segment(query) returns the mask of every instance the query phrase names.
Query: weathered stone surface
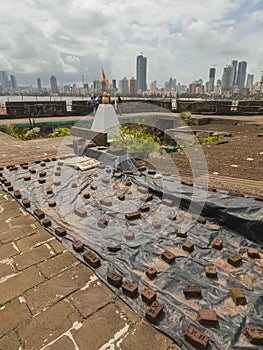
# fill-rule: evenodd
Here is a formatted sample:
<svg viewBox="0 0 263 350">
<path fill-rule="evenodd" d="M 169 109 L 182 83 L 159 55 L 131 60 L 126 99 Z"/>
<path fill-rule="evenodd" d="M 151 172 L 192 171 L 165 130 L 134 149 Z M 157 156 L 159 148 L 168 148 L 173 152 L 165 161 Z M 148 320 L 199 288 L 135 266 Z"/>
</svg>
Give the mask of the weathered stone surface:
<svg viewBox="0 0 263 350">
<path fill-rule="evenodd" d="M 36 229 L 36 232 L 32 234 L 27 237 L 21 237 L 16 243 L 16 244 L 18 248 L 21 252 L 25 252 L 29 250 L 32 250 L 32 248 L 36 247 L 41 244 L 40 243 L 44 244 L 46 242 L 50 240 L 51 236 L 46 230 L 42 229 L 40 229 L 39 233 Z"/>
<path fill-rule="evenodd" d="M 69 253 L 68 251 L 64 251 L 63 253 L 56 255 L 50 259 L 44 261 L 37 265 L 40 271 L 44 276 L 44 277 L 49 279 L 54 276 L 66 270 L 68 271 L 76 262 L 76 260 L 73 254 Z"/>
<path fill-rule="evenodd" d="M 214 309 L 199 309 L 197 315 L 197 321 L 201 324 L 205 326 L 207 326 L 216 327 L 218 323 L 217 315 Z"/>
<path fill-rule="evenodd" d="M 165 250 L 167 251 L 165 251 L 161 254 L 161 258 L 166 262 L 169 264 L 171 264 L 175 262 L 175 256 L 172 252 Z"/>
<path fill-rule="evenodd" d="M 25 251 L 24 253 L 19 255 L 14 258 L 14 262 L 16 266 L 19 271 L 23 270 L 40 262 L 43 261 L 49 257 L 50 257 L 51 253 L 49 248 L 48 247 L 44 245 L 40 245 L 31 250 Z"/>
<path fill-rule="evenodd" d="M 18 252 L 16 248 L 12 243 L 8 243 L 6 244 L 0 245 L 0 261 L 6 259 L 4 258 L 9 258 L 19 254 L 19 250 Z"/>
<path fill-rule="evenodd" d="M 227 258 L 227 262 L 233 266 L 235 267 L 239 267 L 242 263 L 242 257 L 240 255 L 236 254 L 233 254 Z"/>
<path fill-rule="evenodd" d="M 88 251 L 87 251 L 83 254 L 83 258 L 87 264 L 94 268 L 98 268 L 101 264 L 100 258 L 93 252 L 90 250 Z"/>
<path fill-rule="evenodd" d="M 151 289 L 146 287 L 146 289 L 145 287 L 141 293 L 141 295 L 142 301 L 148 305 L 152 304 L 152 302 L 156 300 L 157 295 L 156 292 L 152 291 Z"/>
<path fill-rule="evenodd" d="M 256 345 L 263 345 L 263 328 L 258 326 L 246 325 L 248 326 L 245 326 L 242 332 L 244 334 L 251 344 Z"/>
<path fill-rule="evenodd" d="M 209 342 L 209 338 L 203 333 L 199 331 L 199 330 L 192 326 L 188 326 L 184 331 L 184 336 L 186 340 L 199 349 L 205 350 L 208 349 Z"/>
<path fill-rule="evenodd" d="M 21 339 L 23 345 L 25 349 L 41 349 L 43 345 L 48 344 L 52 341 L 56 339 L 71 328 L 73 323 L 77 321 L 80 322 L 80 317 L 77 311 L 76 311 L 67 301 L 63 300 L 35 316 L 28 322 L 19 328 L 19 335 Z"/>
<path fill-rule="evenodd" d="M 153 303 L 147 309 L 146 313 L 145 318 L 152 323 L 156 324 L 161 317 L 163 313 L 163 311 L 164 305 L 159 303 L 158 301 L 153 301 Z"/>
<path fill-rule="evenodd" d="M 66 335 L 61 337 L 56 341 L 51 343 L 51 345 L 46 347 L 45 350 L 75 350 L 76 348 L 72 340 Z"/>
<path fill-rule="evenodd" d="M 236 305 L 246 305 L 247 303 L 247 301 L 244 292 L 239 288 L 231 288 L 229 294 L 230 296 Z"/>
<path fill-rule="evenodd" d="M 183 290 L 183 292 L 185 296 L 185 298 L 190 299 L 195 298 L 193 299 L 198 299 L 202 298 L 202 294 L 201 291 L 200 286 L 196 285 L 187 285 Z"/>
</svg>

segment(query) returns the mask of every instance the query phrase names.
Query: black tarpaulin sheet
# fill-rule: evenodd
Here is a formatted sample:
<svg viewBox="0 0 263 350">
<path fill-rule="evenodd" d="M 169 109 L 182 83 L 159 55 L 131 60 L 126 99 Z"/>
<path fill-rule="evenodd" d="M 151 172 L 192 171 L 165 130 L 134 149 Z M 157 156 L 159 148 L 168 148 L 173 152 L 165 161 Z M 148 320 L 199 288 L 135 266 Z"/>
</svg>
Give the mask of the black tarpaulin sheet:
<svg viewBox="0 0 263 350">
<path fill-rule="evenodd" d="M 263 280 L 263 253 L 260 254 L 261 259 L 250 259 L 247 254 L 247 247 L 262 249 L 263 204 L 249 197 L 245 198 L 231 197 L 224 192 L 208 193 L 200 188 L 193 188 L 182 185 L 172 176 L 167 175 L 149 176 L 146 172 L 141 176 L 122 175 L 121 179 L 113 176 L 113 168 L 108 165 L 83 172 L 79 171 L 60 160 L 51 162 L 30 164 L 29 167 L 35 169 L 36 173 L 32 174 L 20 166 L 17 171 L 4 170 L 4 175 L 22 195 L 30 200 L 32 206 L 27 210 L 32 213 L 34 209 L 41 208 L 52 222 L 52 226 L 48 229 L 53 235 L 56 226 L 66 227 L 68 233 L 66 237 L 60 239 L 67 249 L 83 262 L 82 254 L 76 253 L 72 248 L 72 242 L 79 238 L 84 244 L 86 249 L 92 249 L 101 259 L 101 266 L 94 271 L 107 284 L 107 274 L 111 271 L 115 271 L 122 275 L 125 281 L 130 281 L 138 285 L 140 293 L 146 286 L 157 292 L 157 300 L 164 304 L 164 316 L 155 326 L 170 336 L 184 349 L 192 349 L 191 345 L 184 339 L 184 327 L 192 325 L 208 336 L 210 349 L 256 349 L 242 335 L 242 328 L 248 324 L 263 326 L 263 298 L 262 294 Z M 218 317 L 218 326 L 214 328 L 205 327 L 196 322 L 197 311 L 201 308 L 214 308 Z M 140 219 L 129 221 L 125 218 L 125 213 L 135 211 L 144 203 L 146 194 L 141 192 L 141 187 L 145 187 L 153 196 L 153 200 L 148 203 L 151 211 L 142 213 Z M 121 289 L 110 286 L 114 291 L 119 296 L 141 316 L 145 316 L 146 306 L 139 297 L 132 299 L 122 293 Z M 248 304 L 236 306 L 229 296 L 229 290 L 234 287 L 242 288 L 246 296 Z M 190 284 L 196 284 L 201 287 L 202 299 L 184 299 L 183 288 Z M 200 203 L 204 203 L 204 211 L 210 219 L 205 225 L 197 223 L 194 215 L 186 210 L 191 202 L 194 212 L 198 213 Z M 233 253 L 239 253 L 243 258 L 242 266 L 236 268 L 227 263 L 227 258 Z M 176 255 L 175 263 L 169 265 L 161 259 L 161 253 L 167 249 Z M 212 265 L 217 268 L 218 278 L 213 280 L 206 277 L 204 267 Z M 145 271 L 150 265 L 158 270 L 157 278 L 151 282 L 145 275 Z M 121 242 L 122 249 L 116 253 L 109 252 L 107 248 L 109 243 L 116 240 Z M 211 242 L 216 237 L 222 238 L 224 247 L 222 251 L 211 248 Z M 182 249 L 182 244 L 187 240 L 194 244 L 194 250 L 191 254 Z M 177 230 L 187 229 L 187 239 L 176 237 Z M 106 228 L 100 228 L 96 222 L 102 218 L 109 220 Z M 125 240 L 124 233 L 129 230 L 134 232 L 135 236 L 133 240 Z M 161 203 L 163 198 L 172 198 L 174 203 L 171 207 Z M 112 202 L 111 206 L 102 205 L 99 200 L 106 197 Z M 39 183 L 39 172 L 46 172 L 44 185 Z M 84 218 L 74 212 L 79 208 L 86 210 L 87 214 Z M 56 200 L 56 207 L 52 208 L 47 204 L 51 200 Z M 47 195 L 46 188 L 52 186 L 53 194 Z M 120 201 L 117 196 L 125 192 L 125 200 Z M 161 228 L 152 227 L 155 221 L 160 222 Z M 90 199 L 83 198 L 84 192 L 90 192 Z M 32 176 L 30 181 L 23 180 L 26 175 Z M 89 185 L 96 185 L 98 189 L 92 190 Z M 127 186 L 127 180 L 131 180 L 132 186 Z M 171 220 L 175 215 L 177 220 Z"/>
</svg>

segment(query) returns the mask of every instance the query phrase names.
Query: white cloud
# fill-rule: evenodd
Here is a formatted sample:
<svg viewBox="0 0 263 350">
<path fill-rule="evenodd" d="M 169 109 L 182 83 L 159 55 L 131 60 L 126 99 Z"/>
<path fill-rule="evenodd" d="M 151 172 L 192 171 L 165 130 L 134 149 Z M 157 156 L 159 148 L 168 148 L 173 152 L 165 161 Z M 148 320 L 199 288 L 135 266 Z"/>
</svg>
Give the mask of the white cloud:
<svg viewBox="0 0 263 350">
<path fill-rule="evenodd" d="M 109 2 L 104 0 L 55 0 L 24 0 L 20 2 L 13 0 L 2 0 L 1 7 L 5 10 L 0 13 L 0 70 L 8 70 L 9 74 L 19 74 L 18 82 L 25 83 L 30 79 L 35 85 L 38 75 L 45 77 L 47 82 L 52 74 L 56 75 L 59 81 L 68 82 L 81 79 L 83 73 L 87 82 L 101 77 L 101 68 L 103 67 L 108 78 L 122 79 L 125 75 L 129 78 L 135 75 L 136 56 L 142 51 L 148 58 L 148 82 L 155 79 L 160 85 L 172 75 L 181 83 L 188 83 L 200 77 L 207 81 L 209 67 L 213 64 L 217 64 L 217 77 L 221 78 L 223 67 L 234 59 L 248 61 L 248 71 L 254 73 L 259 80 L 262 64 L 263 4 L 258 0 L 253 0 L 248 3 L 246 0 L 212 0 L 208 2 L 197 0 L 139 0 L 113 0 Z"/>
</svg>

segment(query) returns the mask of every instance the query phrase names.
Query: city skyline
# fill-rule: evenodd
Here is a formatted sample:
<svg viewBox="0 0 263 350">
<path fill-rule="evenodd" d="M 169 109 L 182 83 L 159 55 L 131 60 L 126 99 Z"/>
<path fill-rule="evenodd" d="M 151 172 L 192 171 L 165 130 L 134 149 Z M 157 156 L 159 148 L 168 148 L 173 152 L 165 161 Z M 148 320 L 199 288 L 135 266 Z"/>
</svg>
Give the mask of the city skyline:
<svg viewBox="0 0 263 350">
<path fill-rule="evenodd" d="M 209 67 L 215 64 L 218 72 L 223 72 L 226 63 L 233 59 L 249 62 L 248 72 L 255 75 L 255 81 L 259 80 L 263 69 L 262 62 L 263 48 L 260 44 L 263 32 L 263 5 L 261 1 L 255 0 L 248 2 L 244 0 L 213 0 L 202 6 L 197 0 L 190 0 L 183 3 L 179 0 L 141 1 L 114 0 L 110 5 L 104 0 L 97 2 L 93 0 L 86 2 L 78 0 L 59 0 L 55 2 L 50 0 L 28 1 L 3 0 L 0 25 L 0 69 L 15 74 L 20 84 L 35 84 L 36 78 L 40 76 L 43 85 L 47 85 L 51 75 L 56 75 L 59 84 L 80 81 L 83 74 L 87 83 L 100 78 L 101 67 L 104 67 L 108 79 L 136 76 L 135 58 L 141 51 L 148 59 L 148 84 L 155 79 L 161 87 L 169 77 L 174 76 L 183 83 L 189 83 L 199 78 L 207 79 Z"/>
</svg>

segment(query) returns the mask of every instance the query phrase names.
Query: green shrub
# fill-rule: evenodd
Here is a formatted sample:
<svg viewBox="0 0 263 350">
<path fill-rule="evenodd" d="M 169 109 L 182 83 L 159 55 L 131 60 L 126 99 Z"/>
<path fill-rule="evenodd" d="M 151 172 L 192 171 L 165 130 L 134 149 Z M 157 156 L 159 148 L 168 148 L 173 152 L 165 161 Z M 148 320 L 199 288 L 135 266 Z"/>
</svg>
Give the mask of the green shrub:
<svg viewBox="0 0 263 350">
<path fill-rule="evenodd" d="M 191 115 L 191 112 L 185 111 L 184 111 L 180 113 L 180 118 L 184 121 L 186 125 L 190 126 L 194 125 L 194 121 Z"/>
<path fill-rule="evenodd" d="M 70 134 L 70 128 L 66 128 L 66 127 L 64 128 L 58 128 L 54 129 L 52 133 L 49 134 L 49 137 L 61 137 L 66 136 Z"/>
<path fill-rule="evenodd" d="M 125 149 L 129 151 L 137 152 L 147 157 L 151 153 L 159 150 L 162 145 L 158 136 L 152 135 L 148 133 L 145 127 L 139 127 L 135 129 L 131 129 L 126 126 L 120 125 L 119 128 L 120 132 L 120 136 L 115 136 L 113 141 L 113 145 L 119 148 Z"/>
<path fill-rule="evenodd" d="M 206 138 L 201 138 L 201 143 L 203 144 L 215 142 L 219 140 L 219 136 L 215 135 L 211 135 L 213 136 L 204 137 Z"/>
</svg>

